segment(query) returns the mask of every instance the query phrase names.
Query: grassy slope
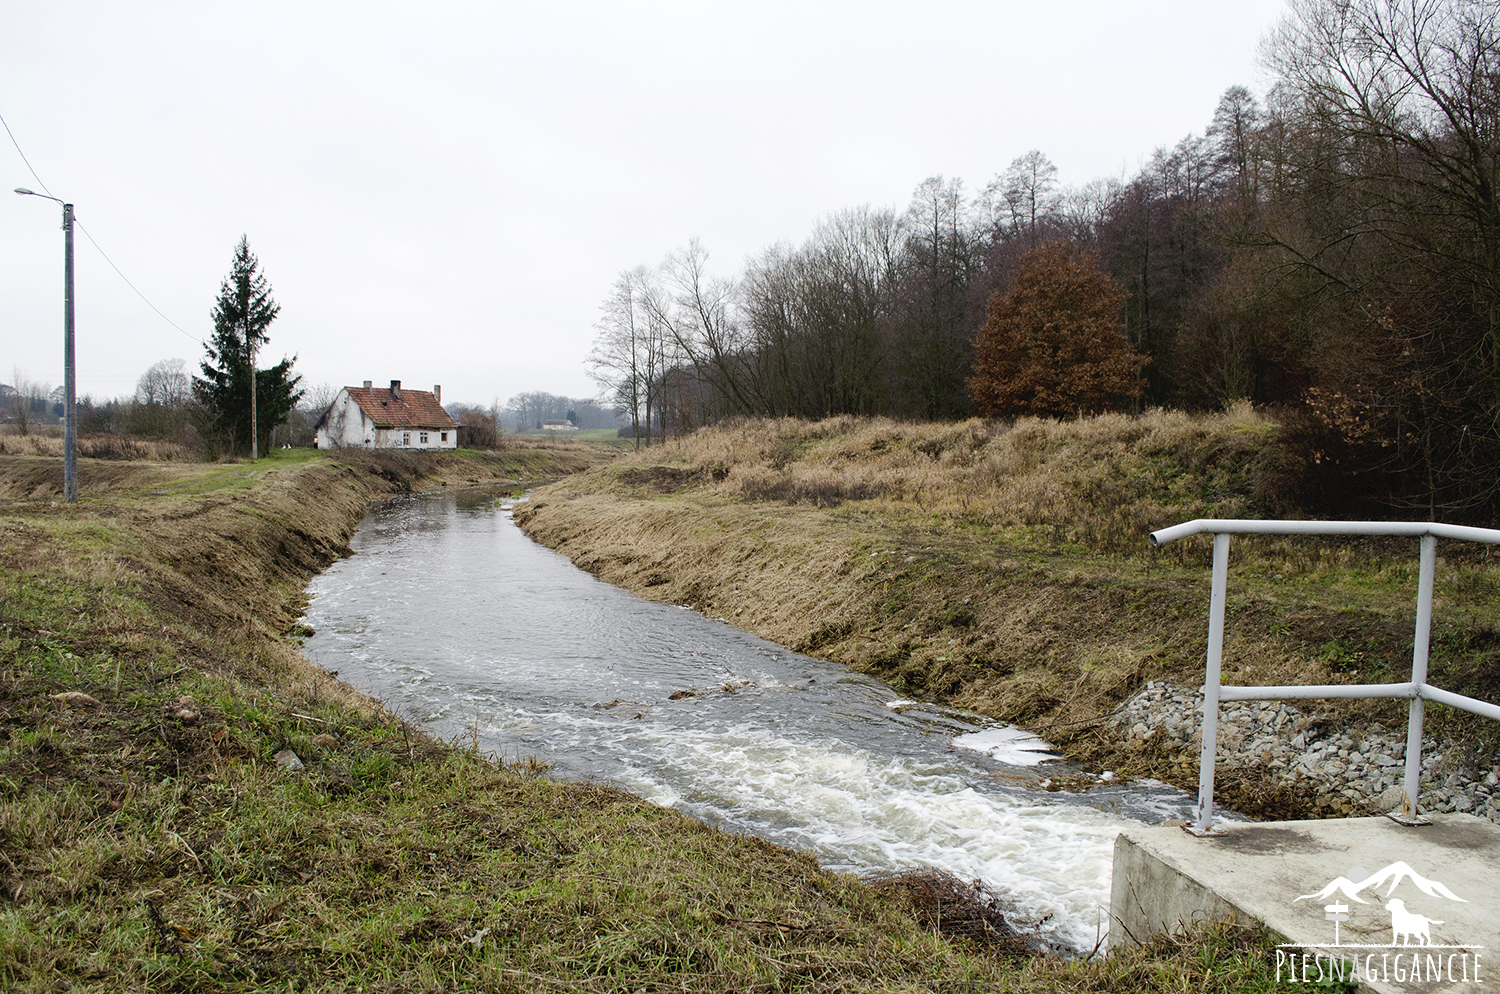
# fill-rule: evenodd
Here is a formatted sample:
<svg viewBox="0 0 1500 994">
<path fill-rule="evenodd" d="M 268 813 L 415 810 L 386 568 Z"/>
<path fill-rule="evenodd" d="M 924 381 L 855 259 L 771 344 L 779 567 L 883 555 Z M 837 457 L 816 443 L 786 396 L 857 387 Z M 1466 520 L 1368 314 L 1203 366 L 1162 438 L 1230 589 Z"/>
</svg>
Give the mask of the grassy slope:
<svg viewBox="0 0 1500 994">
<path fill-rule="evenodd" d="M 1135 990 L 1156 981 L 1208 990 L 1267 989 L 1265 936 L 1231 928 L 1086 967 L 1042 958 L 1012 963 L 975 941 L 947 939 L 902 895 L 819 870 L 808 856 L 710 828 L 606 786 L 558 783 L 428 740 L 304 661 L 293 638 L 306 578 L 340 553 L 368 500 L 414 487 L 566 472 L 596 457 L 536 448 L 498 458 L 277 454 L 253 467 L 83 462 L 81 503 L 58 506 L 56 460 L 0 454 L 0 989 L 21 991 L 496 990 L 921 990 L 936 989 Z M 301 772 L 279 769 L 274 756 L 290 747 L 307 763 Z"/>
<path fill-rule="evenodd" d="M 844 418 L 824 423 L 752 422 L 710 431 L 544 487 L 517 515 L 530 535 L 604 578 L 662 600 L 691 604 L 780 643 L 878 675 L 905 692 L 946 699 L 1038 731 L 1088 763 L 1196 787 L 1196 761 L 1125 750 L 1104 720 L 1114 707 L 1150 678 L 1202 685 L 1211 544 L 1202 538 L 1151 551 L 1146 531 L 1196 517 L 1265 516 L 1278 479 L 1274 424 L 1240 411 L 1207 419 L 1167 413 L 1055 423 L 916 425 Z M 1239 540 L 1232 557 L 1225 680 L 1241 684 L 1393 682 L 1408 678 L 1416 567 L 1415 544 L 1313 541 Z M 1432 673 L 1437 685 L 1493 700 L 1500 694 L 1500 657 L 1490 622 L 1500 604 L 1499 576 L 1487 551 L 1444 545 Z M 1220 769 L 1218 797 L 1246 811 L 1272 816 L 1311 815 L 1311 794 L 1268 789 L 1252 763 Z M 1447 709 L 1430 710 L 1429 730 L 1493 741 L 1493 726 Z M 1405 721 L 1395 701 L 1329 707 L 1330 720 Z"/>
</svg>

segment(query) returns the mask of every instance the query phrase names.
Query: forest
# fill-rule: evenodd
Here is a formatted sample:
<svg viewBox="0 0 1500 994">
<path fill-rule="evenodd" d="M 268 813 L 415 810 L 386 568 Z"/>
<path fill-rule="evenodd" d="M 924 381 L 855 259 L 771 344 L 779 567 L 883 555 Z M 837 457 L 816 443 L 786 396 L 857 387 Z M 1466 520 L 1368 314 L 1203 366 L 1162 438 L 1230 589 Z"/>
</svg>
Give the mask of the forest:
<svg viewBox="0 0 1500 994">
<path fill-rule="evenodd" d="M 1458 0 L 1291 0 L 1283 21 L 1263 38 L 1260 59 L 1272 84 L 1263 95 L 1235 85 L 1223 93 L 1202 131 L 1156 151 L 1136 175 L 1063 186 L 1044 152 L 1029 150 L 977 190 L 942 175 L 923 180 L 904 209 L 852 206 L 827 214 L 804 243 L 768 246 L 732 275 L 710 270 L 708 249 L 695 239 L 657 264 L 621 271 L 604 303 L 590 363 L 595 377 L 648 441 L 733 417 L 862 414 L 927 420 L 1165 408 L 1208 411 L 1247 401 L 1277 417 L 1292 479 L 1309 510 L 1489 522 L 1500 512 L 1500 257 L 1500 64 L 1495 4 Z M 1076 337 L 1085 333 L 1110 346 L 1111 389 L 1086 384 Z M 1044 405 L 1015 384 L 1029 364 L 1053 367 Z M 1073 284 L 1037 292 L 1043 260 L 1072 272 Z M 976 366 L 976 345 L 985 339 L 988 359 Z"/>
</svg>

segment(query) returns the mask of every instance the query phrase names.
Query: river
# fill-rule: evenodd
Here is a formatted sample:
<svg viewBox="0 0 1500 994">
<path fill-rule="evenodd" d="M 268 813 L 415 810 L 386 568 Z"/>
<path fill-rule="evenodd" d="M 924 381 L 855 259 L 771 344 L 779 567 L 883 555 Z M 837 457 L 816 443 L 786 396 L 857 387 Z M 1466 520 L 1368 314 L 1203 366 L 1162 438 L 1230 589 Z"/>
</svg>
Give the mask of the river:
<svg viewBox="0 0 1500 994">
<path fill-rule="evenodd" d="M 683 607 L 651 602 L 601 581 L 528 539 L 511 521 L 510 501 L 480 489 L 397 498 L 372 511 L 350 542 L 355 554 L 333 565 L 309 586 L 307 656 L 445 739 L 470 741 L 508 761 L 533 757 L 552 764 L 555 776 L 606 781 L 724 828 L 811 850 L 826 867 L 865 873 L 937 866 L 1002 893 L 1014 918 L 1061 946 L 1088 952 L 1106 931 L 1113 839 L 1126 826 L 1187 815 L 1191 798 L 1163 784 L 1109 782 L 1075 793 L 1039 790 L 1038 780 L 1074 771 L 1047 757 L 1044 743 L 971 714 L 900 698 L 882 682 L 794 652 Z"/>
</svg>

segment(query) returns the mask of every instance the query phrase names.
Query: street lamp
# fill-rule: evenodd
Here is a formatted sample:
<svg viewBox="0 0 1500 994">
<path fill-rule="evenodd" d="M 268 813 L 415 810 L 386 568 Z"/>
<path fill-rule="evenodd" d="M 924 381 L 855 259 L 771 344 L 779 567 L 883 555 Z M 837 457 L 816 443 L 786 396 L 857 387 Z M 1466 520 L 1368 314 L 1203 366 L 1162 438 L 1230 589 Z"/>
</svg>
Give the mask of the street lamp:
<svg viewBox="0 0 1500 994">
<path fill-rule="evenodd" d="M 64 497 L 66 502 L 71 503 L 77 501 L 75 406 L 74 290 L 74 263 L 73 236 L 74 206 L 50 195 L 37 193 L 25 188 L 16 188 L 14 192 L 19 195 L 35 196 L 56 201 L 63 206 L 63 229 L 65 233 L 65 353 Z"/>
</svg>

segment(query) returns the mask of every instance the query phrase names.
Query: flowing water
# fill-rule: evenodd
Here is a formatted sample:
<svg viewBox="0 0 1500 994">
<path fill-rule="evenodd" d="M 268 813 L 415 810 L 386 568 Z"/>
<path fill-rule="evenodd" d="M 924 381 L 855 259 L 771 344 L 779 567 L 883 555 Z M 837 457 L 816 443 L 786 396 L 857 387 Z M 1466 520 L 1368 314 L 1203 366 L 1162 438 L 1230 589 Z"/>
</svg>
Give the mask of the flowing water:
<svg viewBox="0 0 1500 994">
<path fill-rule="evenodd" d="M 650 602 L 600 581 L 527 538 L 512 522 L 507 500 L 476 490 L 396 499 L 371 512 L 350 543 L 356 552 L 312 581 L 307 623 L 316 630 L 305 647 L 312 660 L 448 740 L 477 738 L 480 749 L 513 760 L 533 756 L 552 764 L 555 776 L 608 781 L 727 829 L 814 851 L 825 866 L 864 873 L 935 866 L 985 883 L 1005 896 L 1018 923 L 1034 925 L 1055 943 L 1087 951 L 1106 929 L 1113 837 L 1126 825 L 1188 815 L 1189 797 L 1162 784 L 1108 782 L 1078 794 L 1038 789 L 1038 778 L 1070 771 L 1047 759 L 1043 742 L 970 714 L 902 699 L 878 681 L 791 651 L 685 608 Z"/>
</svg>

